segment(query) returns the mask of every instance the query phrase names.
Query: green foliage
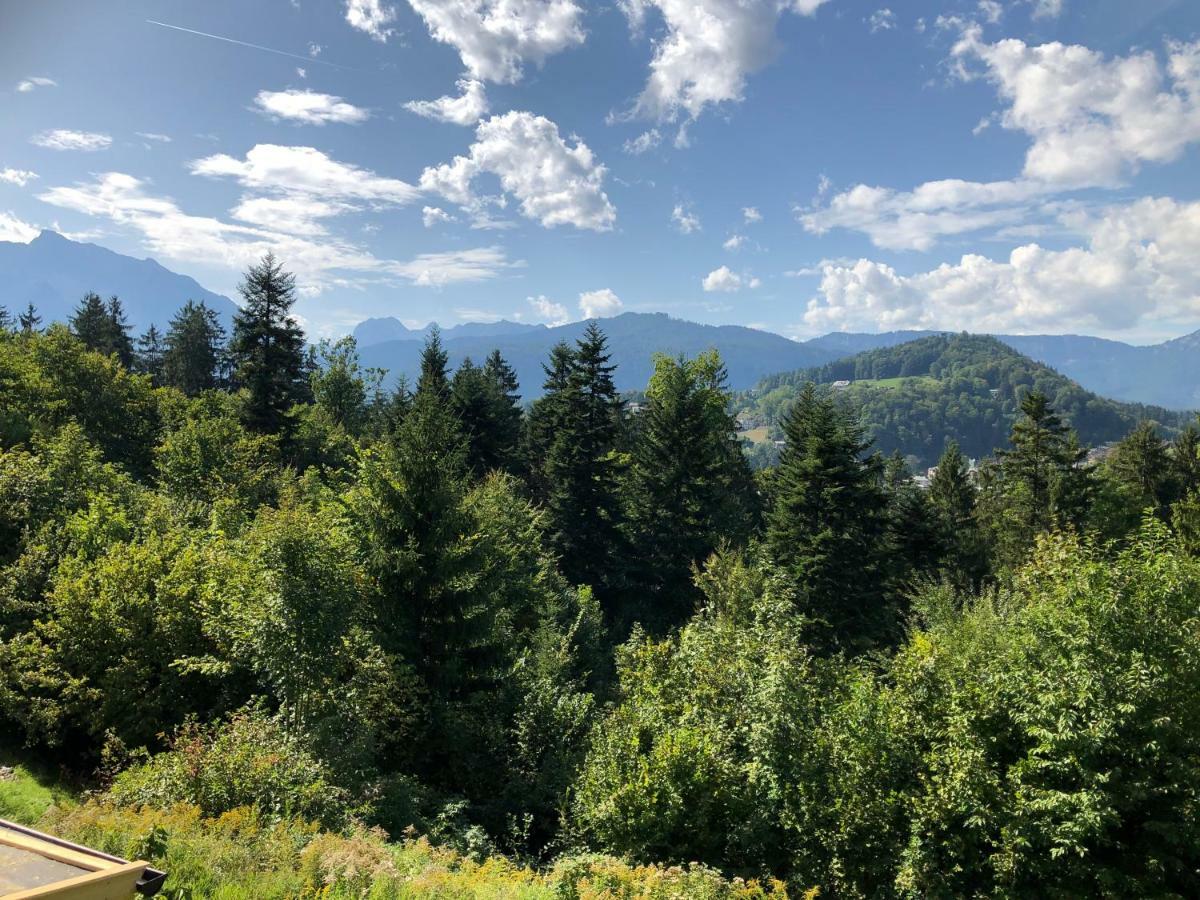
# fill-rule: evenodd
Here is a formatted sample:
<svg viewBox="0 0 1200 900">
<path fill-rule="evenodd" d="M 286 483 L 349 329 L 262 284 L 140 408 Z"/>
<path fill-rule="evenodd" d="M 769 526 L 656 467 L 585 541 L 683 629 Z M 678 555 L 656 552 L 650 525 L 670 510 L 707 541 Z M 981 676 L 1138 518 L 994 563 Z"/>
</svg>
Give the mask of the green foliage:
<svg viewBox="0 0 1200 900">
<path fill-rule="evenodd" d="M 132 341 L 128 333 L 129 329 L 120 300 L 114 296 L 105 304 L 96 293 L 88 293 L 81 301 L 70 321 L 71 332 L 89 349 L 105 356 L 114 355 L 124 368 L 131 368 L 134 357 Z"/>
<path fill-rule="evenodd" d="M 234 331 L 230 347 L 236 383 L 248 392 L 244 413 L 247 425 L 253 430 L 269 433 L 279 432 L 285 425 L 285 415 L 293 404 L 307 398 L 309 392 L 303 354 L 304 334 L 289 313 L 295 300 L 295 280 L 269 252 L 259 263 L 248 268 L 239 290 L 245 303 L 234 319 Z"/>
<path fill-rule="evenodd" d="M 224 350 L 225 333 L 214 311 L 208 308 L 202 300 L 198 305 L 190 300 L 172 317 L 161 351 L 161 375 L 163 383 L 191 397 L 218 386 L 219 370 L 224 364 Z"/>
</svg>

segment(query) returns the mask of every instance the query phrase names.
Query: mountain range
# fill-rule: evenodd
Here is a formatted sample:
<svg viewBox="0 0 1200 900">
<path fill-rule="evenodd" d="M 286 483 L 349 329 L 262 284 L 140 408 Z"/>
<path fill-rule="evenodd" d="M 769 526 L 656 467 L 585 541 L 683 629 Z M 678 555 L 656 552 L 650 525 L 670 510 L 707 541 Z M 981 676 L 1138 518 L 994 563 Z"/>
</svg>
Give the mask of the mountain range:
<svg viewBox="0 0 1200 900">
<path fill-rule="evenodd" d="M 28 244 L 0 242 L 0 303 L 15 314 L 32 301 L 45 321 L 66 321 L 85 292 L 120 296 L 135 333 L 154 323 L 161 329 L 187 299 L 207 302 L 228 328 L 238 307 L 230 298 L 207 290 L 192 278 L 172 272 L 151 259 L 136 259 L 46 230 Z M 602 321 L 612 349 L 618 387 L 624 391 L 642 388 L 651 374 L 653 353 L 694 354 L 713 346 L 720 351 L 728 369 L 730 387 L 747 390 L 766 375 L 812 367 L 870 350 L 890 347 L 939 333 L 927 331 L 899 331 L 879 334 L 834 333 L 802 342 L 748 327 L 703 325 L 655 313 L 627 313 Z M 1152 346 L 1137 346 L 1113 340 L 1079 335 L 997 335 L 998 340 L 1071 378 L 1092 392 L 1119 400 L 1152 404 L 1172 409 L 1200 409 L 1200 336 L 1200 331 Z M 587 324 L 580 321 L 558 326 L 502 321 L 454 325 L 441 332 L 452 366 L 469 357 L 479 361 L 498 348 L 516 369 L 527 399 L 538 395 L 543 378 L 541 366 L 555 342 L 576 340 Z M 416 377 L 421 344 L 432 326 L 413 330 L 392 316 L 364 320 L 353 330 L 365 364 L 387 369 L 392 376 Z"/>
</svg>

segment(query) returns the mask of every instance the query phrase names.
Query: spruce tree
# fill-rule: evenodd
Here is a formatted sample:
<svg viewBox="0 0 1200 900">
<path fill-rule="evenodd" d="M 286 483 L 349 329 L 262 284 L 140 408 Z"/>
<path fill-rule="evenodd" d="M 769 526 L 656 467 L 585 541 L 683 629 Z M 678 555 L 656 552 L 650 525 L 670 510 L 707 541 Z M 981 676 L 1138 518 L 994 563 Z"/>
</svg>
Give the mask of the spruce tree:
<svg viewBox="0 0 1200 900">
<path fill-rule="evenodd" d="M 897 450 L 883 465 L 883 483 L 887 500 L 887 545 L 893 589 L 899 593 L 919 579 L 927 577 L 936 572 L 943 561 L 945 550 L 931 503 L 926 493 L 913 482 L 911 472 L 904 458 Z"/>
<path fill-rule="evenodd" d="M 543 467 L 553 546 L 559 555 L 563 572 L 572 583 L 592 586 L 610 607 L 621 579 L 622 545 L 620 533 L 621 515 L 618 482 L 619 465 L 616 448 L 620 426 L 621 405 L 611 376 L 614 370 L 603 331 L 592 321 L 570 357 L 565 388 L 553 398 L 551 409 L 557 421 L 547 436 L 550 441 Z"/>
<path fill-rule="evenodd" d="M 189 299 L 171 320 L 164 341 L 162 368 L 164 384 L 175 388 L 190 396 L 218 386 L 218 374 L 224 352 L 225 333 L 215 312 L 206 306 L 204 302 L 196 303 Z"/>
<path fill-rule="evenodd" d="M 1143 420 L 1115 446 L 1107 462 L 1107 468 L 1138 504 L 1138 511 L 1150 509 L 1160 516 L 1165 515 L 1168 507 L 1175 495 L 1171 460 L 1167 443 L 1160 437 L 1154 424 Z"/>
<path fill-rule="evenodd" d="M 27 335 L 39 330 L 43 318 L 38 314 L 34 304 L 30 302 L 22 313 L 19 314 L 18 319 L 21 332 Z"/>
<path fill-rule="evenodd" d="M 135 356 L 136 368 L 140 374 L 149 375 L 156 386 L 160 386 L 163 382 L 163 359 L 165 351 L 165 346 L 162 334 L 158 330 L 155 324 L 151 323 L 146 332 L 138 338 Z"/>
<path fill-rule="evenodd" d="M 234 318 L 234 333 L 230 347 L 236 384 L 247 391 L 244 417 L 250 427 L 260 432 L 273 433 L 285 430 L 290 406 L 309 398 L 309 387 L 305 374 L 304 333 L 289 312 L 296 299 L 294 276 L 286 271 L 273 254 L 268 253 L 261 262 L 249 268 L 239 289 L 245 305 Z"/>
<path fill-rule="evenodd" d="M 549 486 L 544 471 L 551 447 L 562 423 L 570 387 L 570 379 L 575 351 L 564 341 L 560 341 L 551 348 L 548 361 L 542 365 L 544 376 L 542 396 L 533 403 L 523 431 L 523 456 L 528 469 L 528 476 L 532 493 L 538 500 L 545 502 L 549 494 Z"/>
<path fill-rule="evenodd" d="M 1171 477 L 1176 493 L 1176 499 L 1182 498 L 1200 490 L 1200 427 L 1195 423 L 1190 423 L 1179 435 L 1173 443 L 1170 453 Z"/>
<path fill-rule="evenodd" d="M 729 410 L 725 369 L 715 349 L 694 359 L 659 357 L 646 392 L 647 402 L 638 420 L 629 469 L 623 485 L 632 562 L 631 585 L 623 617 L 660 631 L 682 623 L 693 613 L 700 594 L 692 582 L 693 567 L 702 564 L 722 543 L 739 544 L 746 540 L 751 529 L 753 484 L 749 467 L 737 442 L 735 421 Z"/>
<path fill-rule="evenodd" d="M 14 321 L 6 306 L 0 305 L 0 331 L 7 332 L 13 330 Z"/>
<path fill-rule="evenodd" d="M 434 324 L 428 333 L 421 356 L 420 369 L 417 386 L 417 394 L 428 394 L 443 402 L 449 399 L 450 385 L 448 371 L 448 356 L 442 341 L 440 327 Z"/>
<path fill-rule="evenodd" d="M 774 481 L 774 503 L 768 515 L 766 546 L 773 561 L 793 579 L 802 611 L 826 627 L 827 642 L 856 652 L 890 639 L 896 626 L 896 615 L 888 594 L 885 546 L 885 501 L 878 464 L 863 457 L 869 446 L 861 429 L 830 397 L 819 395 L 814 385 L 807 383 L 782 424 L 786 440 Z"/>
<path fill-rule="evenodd" d="M 68 320 L 69 329 L 88 349 L 108 355 L 111 351 L 112 339 L 112 324 L 107 307 L 99 295 L 90 291 L 82 299 Z"/>
<path fill-rule="evenodd" d="M 122 303 L 116 295 L 109 298 L 107 306 L 109 354 L 115 354 L 122 365 L 128 369 L 132 369 L 135 359 L 133 340 L 130 335 L 130 327 Z"/>
<path fill-rule="evenodd" d="M 494 439 L 493 444 L 496 450 L 496 465 L 514 473 L 520 472 L 523 468 L 520 457 L 520 450 L 523 422 L 519 381 L 513 368 L 496 348 L 485 362 L 484 371 L 491 385 L 493 406 L 492 415 Z"/>
<path fill-rule="evenodd" d="M 965 589 L 977 588 L 987 572 L 987 556 L 983 536 L 976 513 L 978 491 L 971 479 L 967 463 L 956 442 L 951 441 L 942 454 L 930 482 L 928 494 L 944 556 L 943 569 L 952 581 Z"/>
</svg>

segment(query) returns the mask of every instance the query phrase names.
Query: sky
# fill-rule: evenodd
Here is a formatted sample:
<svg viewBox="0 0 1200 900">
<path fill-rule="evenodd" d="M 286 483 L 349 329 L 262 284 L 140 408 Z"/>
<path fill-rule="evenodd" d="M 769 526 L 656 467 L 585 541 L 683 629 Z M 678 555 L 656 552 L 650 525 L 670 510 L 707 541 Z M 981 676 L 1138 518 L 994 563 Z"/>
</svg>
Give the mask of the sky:
<svg viewBox="0 0 1200 900">
<path fill-rule="evenodd" d="M 394 316 L 410 325 L 508 319 L 549 324 L 649 310 L 706 323 L 751 325 L 801 339 L 829 332 L 928 328 L 1017 333 L 1087 333 L 1146 343 L 1200 329 L 1200 2 L 1181 0 L 761 0 L 128 0 L 0 0 L 0 240 L 30 241 L 42 227 L 162 264 L 234 298 L 243 269 L 271 249 L 295 274 L 302 294 L 294 309 L 311 335 L 334 337 L 368 316 Z"/>
</svg>

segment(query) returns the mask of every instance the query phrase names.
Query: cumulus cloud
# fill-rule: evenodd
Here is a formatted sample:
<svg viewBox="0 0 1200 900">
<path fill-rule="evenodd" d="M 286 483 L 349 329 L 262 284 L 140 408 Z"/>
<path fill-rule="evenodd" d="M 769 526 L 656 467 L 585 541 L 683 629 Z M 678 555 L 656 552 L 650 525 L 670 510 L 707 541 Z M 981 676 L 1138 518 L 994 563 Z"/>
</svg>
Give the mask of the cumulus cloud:
<svg viewBox="0 0 1200 900">
<path fill-rule="evenodd" d="M 193 161 L 189 166 L 194 174 L 210 177 L 232 177 L 247 189 L 281 193 L 314 195 L 326 200 L 365 201 L 375 204 L 403 205 L 419 197 L 419 189 L 401 180 L 380 176 L 369 170 L 335 160 L 313 147 L 257 144 L 240 160 L 226 154 L 217 154 Z"/>
<path fill-rule="evenodd" d="M 982 76 L 994 85 L 1007 106 L 999 121 L 1004 128 L 1025 133 L 1033 141 L 1025 156 L 1024 176 L 1062 187 L 1114 186 L 1143 163 L 1163 163 L 1178 159 L 1188 145 L 1200 140 L 1200 42 L 1168 44 L 1165 67 L 1151 50 L 1109 58 L 1087 47 L 1055 42 L 1032 47 L 1014 38 L 987 44 L 977 25 L 966 28 L 953 50 L 953 57 L 962 64 L 964 77 Z"/>
<path fill-rule="evenodd" d="M 540 66 L 547 57 L 584 42 L 585 36 L 581 23 L 582 9 L 574 0 L 409 0 L 411 6 L 423 19 L 432 37 L 455 48 L 468 72 L 475 78 L 500 83 L 515 83 L 521 79 L 526 61 Z"/>
<path fill-rule="evenodd" d="M 363 32 L 379 42 L 386 42 L 395 31 L 389 27 L 396 17 L 395 7 L 386 5 L 379 0 L 346 0 L 345 20 L 354 28 Z M 320 45 L 310 43 L 310 55 L 315 58 L 321 51 Z"/>
<path fill-rule="evenodd" d="M 368 111 L 345 101 L 340 97 L 308 90 L 289 89 L 275 92 L 263 90 L 257 94 L 255 101 L 258 111 L 272 118 L 289 120 L 305 124 L 322 125 L 329 123 L 356 124 L 365 121 L 370 115 Z"/>
<path fill-rule="evenodd" d="M 55 129 L 38 133 L 31 138 L 31 143 L 44 148 L 56 150 L 76 150 L 88 152 L 101 150 L 109 147 L 113 141 L 108 134 L 77 131 L 68 129 Z"/>
<path fill-rule="evenodd" d="M 823 202 L 821 196 L 812 207 L 796 209 L 799 220 L 810 233 L 821 234 L 834 227 L 864 232 L 879 248 L 928 250 L 942 238 L 987 229 L 1009 229 L 1024 225 L 1039 201 L 1067 191 L 1101 187 L 1116 188 L 1143 164 L 1172 162 L 1191 144 L 1200 141 L 1200 43 L 1168 45 L 1165 68 L 1151 51 L 1111 59 L 1085 47 L 1053 43 L 1032 47 L 1015 38 L 986 44 L 977 25 L 969 25 L 952 51 L 964 78 L 982 77 L 994 84 L 1006 107 L 995 119 L 1002 127 L 1026 134 L 1031 140 L 1020 176 L 1010 180 L 985 183 L 951 179 L 928 182 L 909 192 L 860 184 Z"/>
<path fill-rule="evenodd" d="M 16 87 L 17 92 L 28 93 L 33 91 L 40 87 L 52 87 L 57 86 L 57 82 L 50 78 L 39 76 L 34 76 L 21 80 Z"/>
<path fill-rule="evenodd" d="M 578 307 L 585 319 L 610 317 L 619 314 L 624 304 L 611 289 L 605 289 L 580 293 Z"/>
<path fill-rule="evenodd" d="M 425 228 L 431 228 L 438 224 L 448 224 L 458 221 L 454 216 L 439 207 L 425 206 L 422 210 L 422 220 Z"/>
<path fill-rule="evenodd" d="M 705 292 L 726 292 L 730 293 L 740 291 L 745 283 L 742 276 L 734 272 L 727 266 L 723 265 L 709 273 L 702 281 L 702 285 Z M 751 286 L 757 286 L 757 282 Z"/>
<path fill-rule="evenodd" d="M 826 0 L 621 0 L 620 4 L 635 32 L 643 29 L 648 11 L 655 8 L 661 15 L 666 33 L 656 41 L 647 84 L 635 103 L 633 115 L 664 121 L 675 121 L 682 115 L 695 120 L 708 105 L 741 101 L 747 76 L 765 66 L 775 54 L 777 21 L 786 12 L 812 16 Z"/>
<path fill-rule="evenodd" d="M 691 234 L 697 231 L 701 230 L 701 223 L 698 217 L 688 207 L 683 204 L 676 204 L 672 212 L 671 220 L 680 233 L 685 234 Z"/>
<path fill-rule="evenodd" d="M 36 179 L 38 175 L 32 171 L 12 168 L 4 168 L 0 170 L 0 181 L 20 187 L 24 187 L 29 181 Z"/>
<path fill-rule="evenodd" d="M 1087 245 L 1052 251 L 1034 242 L 1014 249 L 1005 260 L 971 254 L 928 271 L 906 276 L 885 264 L 867 259 L 823 263 L 819 295 L 809 302 L 804 322 L 816 330 L 931 328 L 985 331 L 1093 331 L 1113 333 L 1133 329 L 1147 319 L 1193 323 L 1200 310 L 1200 203 L 1181 203 L 1171 199 L 1147 198 L 1092 214 L 1064 213 L 1063 225 L 1085 236 Z"/>
<path fill-rule="evenodd" d="M 883 8 L 875 11 L 869 18 L 868 22 L 871 33 L 875 33 L 896 28 L 896 14 L 889 8 Z"/>
<path fill-rule="evenodd" d="M 573 146 L 561 137 L 557 126 L 550 120 L 528 112 L 514 111 L 482 121 L 476 129 L 476 139 L 465 156 L 457 156 L 452 162 L 424 169 L 420 181 L 421 189 L 437 193 L 474 214 L 483 213 L 488 205 L 504 206 L 504 197 L 480 197 L 473 192 L 473 181 L 487 172 L 498 177 L 502 191 L 518 199 L 522 214 L 548 227 L 567 225 L 604 232 L 612 228 L 617 213 L 603 189 L 606 168 L 596 161 L 589 147 L 576 137 Z"/>
<path fill-rule="evenodd" d="M 509 261 L 501 249 L 492 247 L 424 254 L 411 260 L 380 259 L 343 238 L 324 234 L 317 239 L 281 229 L 276 221 L 269 227 L 187 214 L 171 198 L 150 193 L 144 181 L 125 173 L 109 172 L 96 176 L 92 181 L 51 188 L 38 196 L 46 203 L 94 217 L 103 218 L 139 234 L 145 247 L 157 257 L 186 263 L 227 265 L 231 271 L 241 271 L 270 251 L 286 260 L 305 293 L 314 294 L 332 286 L 386 283 L 403 280 L 420 285 L 432 286 L 489 279 L 522 263 Z"/>
<path fill-rule="evenodd" d="M 742 209 L 743 219 L 746 224 L 754 224 L 762 221 L 762 215 L 756 207 L 746 207 Z"/>
<path fill-rule="evenodd" d="M 557 326 L 565 324 L 569 321 L 569 314 L 567 309 L 564 305 L 554 302 L 543 295 L 526 298 L 533 310 L 537 319 L 551 326 Z"/>
<path fill-rule="evenodd" d="M 475 79 L 461 79 L 456 83 L 460 93 L 459 97 L 444 96 L 435 100 L 423 101 L 412 101 L 405 104 L 405 108 L 421 116 L 435 120 L 465 126 L 474 125 L 488 112 L 489 107 L 483 83 Z"/>
<path fill-rule="evenodd" d="M 725 250 L 730 251 L 737 251 L 746 241 L 745 237 L 739 234 L 733 234 L 722 245 Z"/>
<path fill-rule="evenodd" d="M 0 212 L 0 242 L 28 243 L 38 236 L 40 229 L 19 219 L 10 213 Z"/>
</svg>

